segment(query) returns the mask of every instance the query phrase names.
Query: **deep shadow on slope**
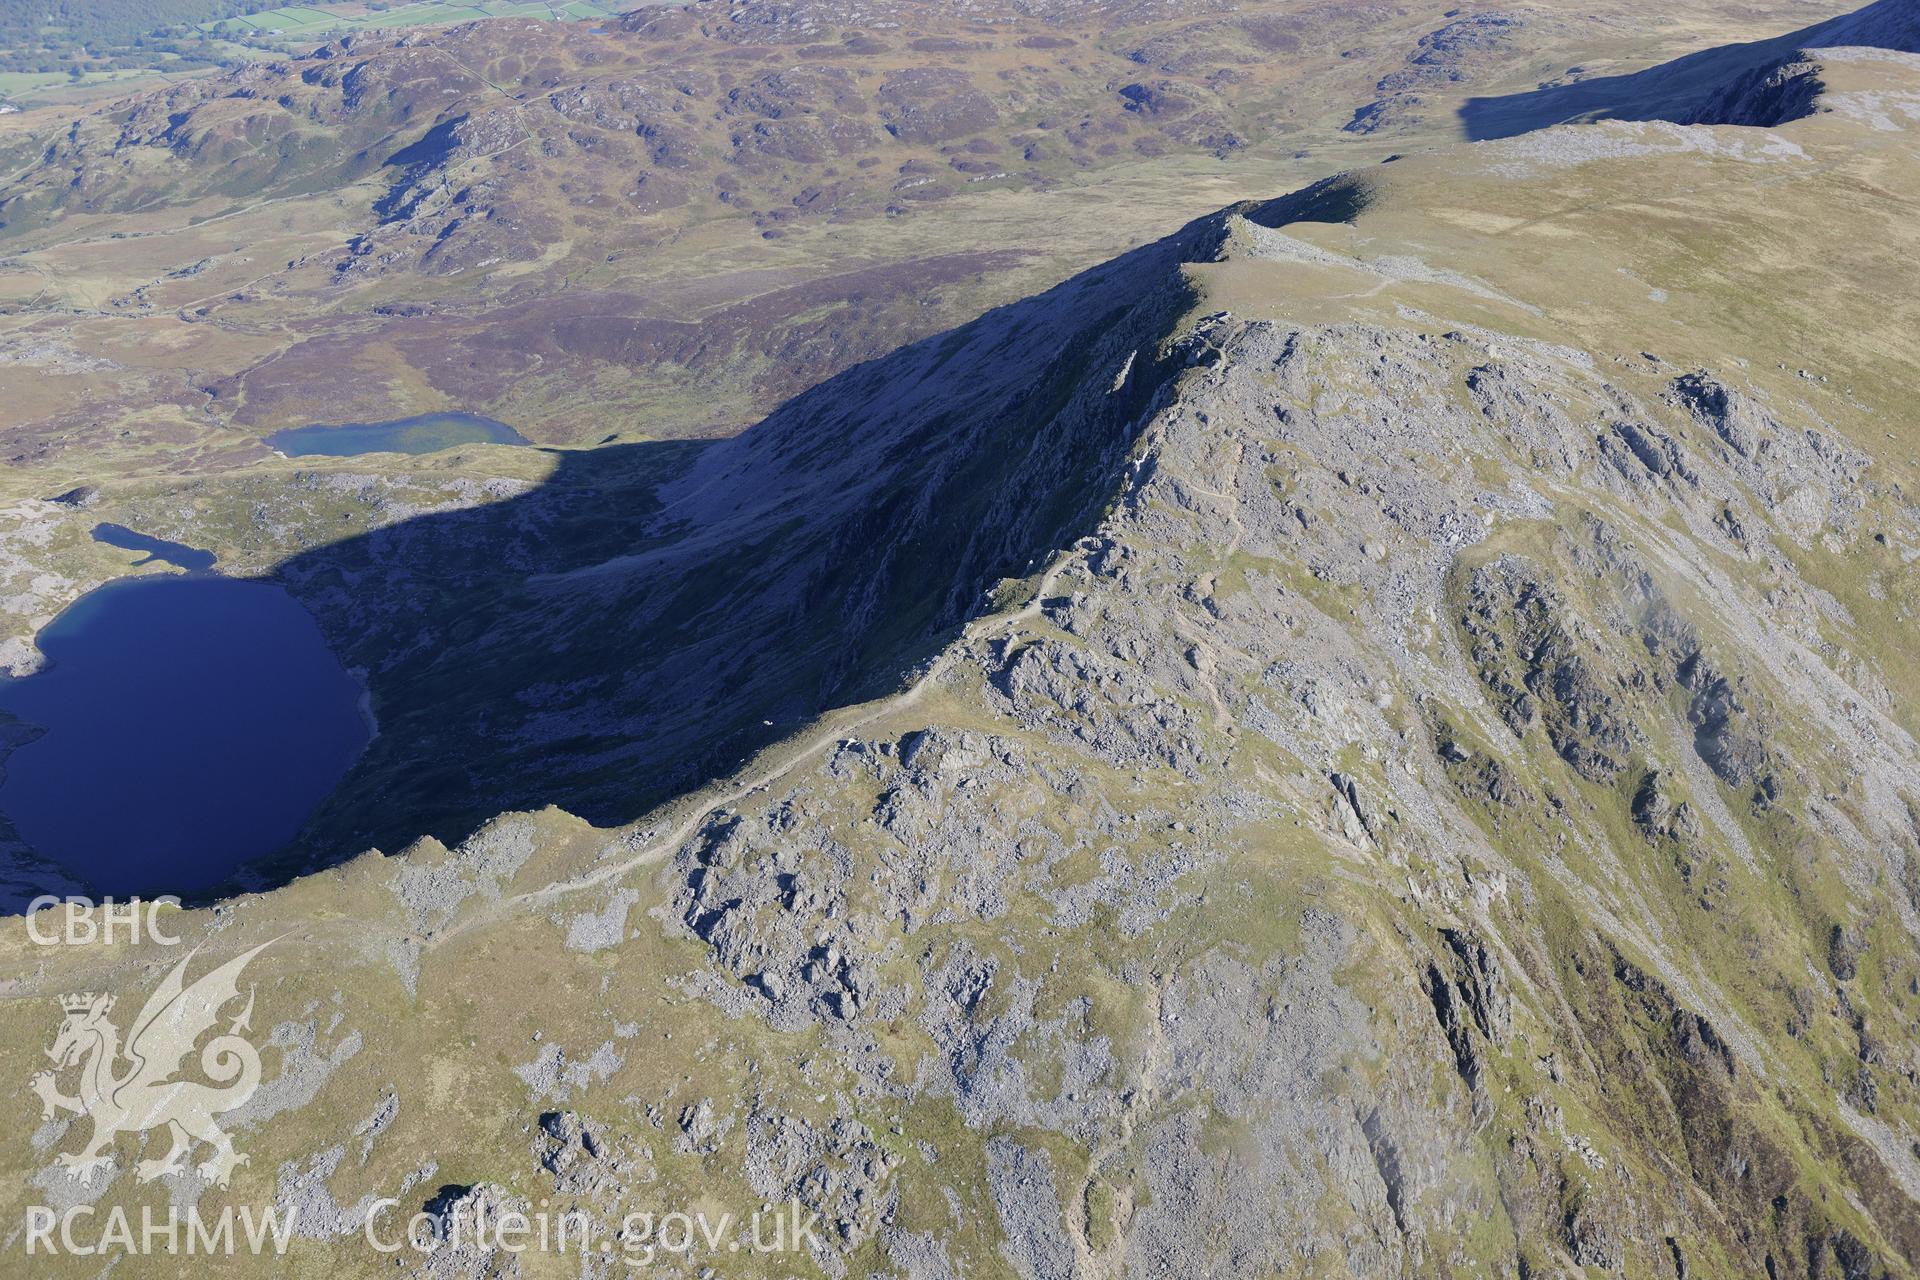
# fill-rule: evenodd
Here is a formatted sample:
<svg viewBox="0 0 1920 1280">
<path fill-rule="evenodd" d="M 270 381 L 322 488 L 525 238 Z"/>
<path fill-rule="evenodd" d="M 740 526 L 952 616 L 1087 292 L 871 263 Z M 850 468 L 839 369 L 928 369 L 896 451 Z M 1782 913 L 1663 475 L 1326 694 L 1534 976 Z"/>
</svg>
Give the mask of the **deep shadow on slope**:
<svg viewBox="0 0 1920 1280">
<path fill-rule="evenodd" d="M 557 804 L 604 826 L 630 820 L 671 796 L 721 774 L 828 709 L 885 693 L 954 634 L 997 579 L 1028 575 L 1045 555 L 1087 530 L 1116 489 L 1139 427 L 1181 361 L 1164 347 L 1170 324 L 1191 301 L 1179 263 L 1215 253 L 1225 219 L 1218 214 L 1034 297 L 830 378 L 733 440 L 644 444 L 558 454 L 556 471 L 533 492 L 465 510 L 421 516 L 291 559 L 276 576 L 315 611 L 346 664 L 367 672 L 380 735 L 269 877 L 272 882 L 375 846 L 394 852 L 424 833 L 453 842 L 498 812 Z"/>
<path fill-rule="evenodd" d="M 557 804 L 601 825 L 616 825 L 719 775 L 830 709 L 886 693 L 949 640 L 997 580 L 1031 574 L 1041 559 L 1086 531 L 1120 485 L 1124 461 L 1167 380 L 1183 365 L 1164 340 L 1192 298 L 1179 264 L 1216 253 L 1226 219 L 1216 214 L 1038 295 L 829 378 L 735 438 L 714 442 L 667 441 L 554 453 L 555 469 L 534 489 L 455 510 L 425 513 L 292 557 L 272 575 L 315 614 L 340 660 L 367 683 L 380 732 L 294 841 L 200 897 L 271 887 L 374 847 L 395 853 L 425 834 L 453 843 L 496 814 Z M 8 910 L 51 885 L 56 873 L 17 848 L 0 900 Z M 292 480 L 320 492 L 359 478 L 323 470 Z M 88 884 L 93 895 L 124 893 L 125 886 Z"/>
<path fill-rule="evenodd" d="M 1469 99 L 1459 112 L 1468 138 L 1475 141 L 1509 137 L 1558 124 L 1610 119 L 1701 124 L 1773 125 L 1810 113 L 1820 85 L 1812 70 L 1795 68 L 1803 50 L 1850 45 L 1920 52 L 1920 0 L 1878 0 L 1859 10 L 1774 39 L 1703 50 L 1639 72 L 1590 79 L 1498 97 Z"/>
</svg>

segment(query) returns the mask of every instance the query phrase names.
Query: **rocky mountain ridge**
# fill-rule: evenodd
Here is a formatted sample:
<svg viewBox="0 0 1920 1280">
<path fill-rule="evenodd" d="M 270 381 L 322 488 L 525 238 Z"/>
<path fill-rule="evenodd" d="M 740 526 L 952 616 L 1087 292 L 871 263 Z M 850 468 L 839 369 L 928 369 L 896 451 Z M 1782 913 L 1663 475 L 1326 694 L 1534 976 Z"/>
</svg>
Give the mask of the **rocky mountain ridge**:
<svg viewBox="0 0 1920 1280">
<path fill-rule="evenodd" d="M 786 653 L 823 697 L 725 778 L 609 828 L 551 809 L 501 814 L 462 840 L 367 856 L 185 919 L 221 955 L 294 930 L 257 968 L 277 1087 L 239 1126 L 255 1160 L 232 1184 L 135 1188 L 119 1166 L 81 1184 L 51 1166 L 61 1127 L 0 1137 L 0 1160 L 70 1200 L 177 1197 L 304 1206 L 298 1266 L 359 1273 L 356 1209 L 372 1199 L 579 1207 L 608 1223 L 641 1204 L 802 1202 L 830 1228 L 808 1265 L 832 1276 L 1379 1275 L 1914 1276 L 1920 1246 L 1920 746 L 1906 636 L 1920 595 L 1913 386 L 1915 146 L 1920 59 L 1884 51 L 1826 57 L 1818 111 L 1772 128 L 1610 121 L 1395 159 L 1273 201 L 1240 203 L 1054 293 L 839 377 L 753 432 L 505 507 L 507 536 L 469 537 L 486 514 L 406 520 L 338 557 L 541 554 L 540 527 L 619 498 L 646 518 L 651 546 L 585 522 L 523 590 L 619 599 L 598 624 L 686 616 L 685 649 L 631 654 L 632 691 L 732 648 L 756 658 L 728 682 L 750 699 Z M 5 1041 L 24 1071 L 56 990 L 148 983 L 152 953 L 77 949 L 52 973 L 9 937 Z M 872 645 L 871 685 L 823 683 L 817 637 L 836 614 Z M 577 1274 L 581 1261 L 443 1250 L 421 1267 L 451 1274 Z M 687 1259 L 686 1268 L 786 1275 L 792 1258 Z M 698 609 L 654 607 L 648 588 L 711 584 Z M 341 614 L 316 554 L 311 598 Z M 798 572 L 805 565 L 857 565 L 845 582 Z"/>
</svg>

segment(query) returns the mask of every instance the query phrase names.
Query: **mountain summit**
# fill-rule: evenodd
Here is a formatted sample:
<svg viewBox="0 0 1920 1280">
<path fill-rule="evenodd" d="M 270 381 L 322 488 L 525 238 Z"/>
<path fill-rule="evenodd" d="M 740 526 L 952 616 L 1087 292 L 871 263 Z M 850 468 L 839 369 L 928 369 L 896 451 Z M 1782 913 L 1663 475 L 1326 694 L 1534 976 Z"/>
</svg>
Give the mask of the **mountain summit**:
<svg viewBox="0 0 1920 1280">
<path fill-rule="evenodd" d="M 380 736 L 294 855 L 239 897 L 179 918 L 228 956 L 287 935 L 252 961 L 268 1079 L 227 1124 L 252 1154 L 226 1194 L 299 1210 L 302 1264 L 364 1274 L 367 1204 L 578 1209 L 608 1240 L 631 1212 L 792 1203 L 821 1224 L 799 1253 L 715 1250 L 674 1260 L 692 1274 L 960 1276 L 1916 1276 L 1920 1238 L 1920 668 L 1908 639 L 1920 593 L 1920 430 L 1910 406 L 1920 375 L 1920 56 L 1880 46 L 1800 51 L 1797 109 L 1690 124 L 1649 112 L 1413 151 L 1268 199 L 1240 201 L 1024 301 L 838 373 L 728 440 L 634 443 L 564 456 L 542 479 L 316 544 L 273 570 L 325 623 L 381 707 Z M 143 990 L 160 966 L 97 947 L 50 962 L 9 934 L 4 1060 L 37 1070 L 49 996 Z M 443 1242 L 406 1262 L 430 1275 L 618 1274 L 588 1261 Z M 1761 60 L 1744 51 L 1687 63 L 1690 101 L 1751 104 Z M 0 1135 L 0 1160 L 37 1204 L 63 1129 Z M 394 491 L 322 467 L 305 483 L 363 520 Z M 1838 30 L 1897 34 L 1914 6 L 1881 3 Z M 117 1165 L 73 1195 L 125 1190 Z M 741 6 L 775 23 L 804 8 Z"/>
</svg>

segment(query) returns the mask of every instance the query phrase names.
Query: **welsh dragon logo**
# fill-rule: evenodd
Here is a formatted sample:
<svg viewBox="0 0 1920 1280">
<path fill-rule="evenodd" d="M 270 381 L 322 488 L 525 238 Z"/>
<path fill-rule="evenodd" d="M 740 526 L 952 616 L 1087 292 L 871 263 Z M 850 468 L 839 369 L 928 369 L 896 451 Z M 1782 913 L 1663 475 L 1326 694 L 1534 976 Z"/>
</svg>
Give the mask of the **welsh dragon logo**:
<svg viewBox="0 0 1920 1280">
<path fill-rule="evenodd" d="M 174 1078 L 202 1035 L 217 1024 L 222 1008 L 240 997 L 238 980 L 245 967 L 268 943 L 250 950 L 187 985 L 184 974 L 198 947 L 171 970 L 133 1020 L 123 1048 L 120 1031 L 109 1019 L 114 997 L 90 992 L 61 997 L 64 1019 L 48 1055 L 56 1070 L 36 1073 L 30 1085 L 42 1100 L 45 1119 L 64 1111 L 92 1119 L 92 1138 L 79 1153 L 62 1153 L 57 1161 L 81 1179 L 112 1160 L 110 1150 L 118 1134 L 168 1128 L 173 1146 L 163 1158 L 139 1161 L 135 1170 L 139 1182 L 185 1171 L 187 1158 L 197 1143 L 209 1144 L 213 1151 L 196 1169 L 217 1185 L 227 1185 L 234 1169 L 248 1160 L 213 1119 L 245 1103 L 262 1081 L 258 1051 L 240 1033 L 251 1029 L 252 992 L 225 1032 L 209 1040 L 199 1054 L 200 1069 L 212 1083 Z M 76 1097 L 59 1093 L 58 1075 L 77 1065 L 81 1069 Z"/>
</svg>

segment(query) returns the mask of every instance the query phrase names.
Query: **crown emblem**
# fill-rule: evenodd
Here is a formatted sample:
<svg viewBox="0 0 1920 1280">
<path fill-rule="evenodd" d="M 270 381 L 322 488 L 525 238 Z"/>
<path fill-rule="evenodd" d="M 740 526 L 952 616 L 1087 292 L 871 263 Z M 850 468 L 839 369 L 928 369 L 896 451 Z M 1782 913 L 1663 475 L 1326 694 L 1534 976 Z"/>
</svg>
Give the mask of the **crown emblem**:
<svg viewBox="0 0 1920 1280">
<path fill-rule="evenodd" d="M 71 1013 L 86 1012 L 93 1008 L 100 1001 L 100 1010 L 103 1014 L 112 1008 L 112 1000 L 110 996 L 104 997 L 92 992 L 81 992 L 62 996 L 59 1001 L 64 1012 Z"/>
</svg>

